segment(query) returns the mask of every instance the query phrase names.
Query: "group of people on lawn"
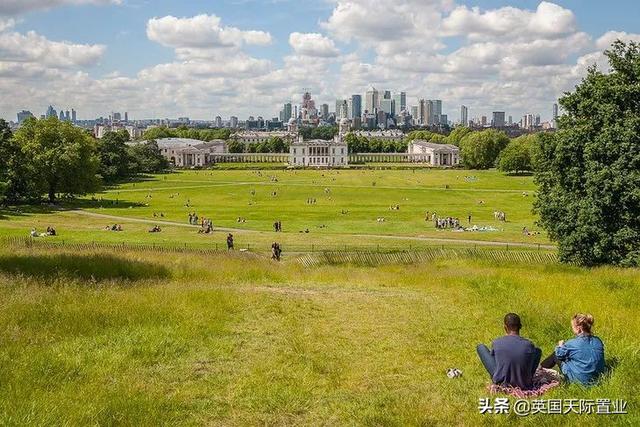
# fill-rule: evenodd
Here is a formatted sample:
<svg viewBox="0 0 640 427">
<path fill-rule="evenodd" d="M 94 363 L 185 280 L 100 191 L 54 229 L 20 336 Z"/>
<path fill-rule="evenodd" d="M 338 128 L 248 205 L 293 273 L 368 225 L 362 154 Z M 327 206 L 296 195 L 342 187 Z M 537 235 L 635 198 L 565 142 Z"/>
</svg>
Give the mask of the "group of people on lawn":
<svg viewBox="0 0 640 427">
<path fill-rule="evenodd" d="M 534 375 L 539 367 L 549 369 L 557 366 L 566 380 L 586 386 L 594 384 L 605 369 L 604 346 L 600 338 L 591 334 L 594 321 L 593 316 L 589 314 L 575 314 L 571 321 L 571 327 L 575 337 L 566 341 L 559 341 L 552 354 L 541 361 L 542 351 L 529 340 L 520 336 L 522 326 L 520 318 L 516 313 L 509 313 L 504 318 L 504 324 L 505 336 L 495 339 L 492 344 L 492 350 L 482 343 L 477 346 L 477 352 L 480 360 L 491 377 L 493 383 L 525 390 L 531 390 L 534 386 L 533 381 Z"/>
</svg>

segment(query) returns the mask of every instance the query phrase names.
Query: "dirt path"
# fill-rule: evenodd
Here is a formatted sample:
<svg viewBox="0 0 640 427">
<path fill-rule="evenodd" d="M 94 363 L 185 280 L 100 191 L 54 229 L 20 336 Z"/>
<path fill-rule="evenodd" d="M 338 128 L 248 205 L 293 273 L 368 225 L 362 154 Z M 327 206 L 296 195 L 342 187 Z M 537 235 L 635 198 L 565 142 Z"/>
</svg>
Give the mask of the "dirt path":
<svg viewBox="0 0 640 427">
<path fill-rule="evenodd" d="M 504 246 L 549 249 L 556 249 L 555 245 L 549 245 L 520 242 L 509 242 L 491 241 L 468 239 L 458 239 L 417 236 L 400 236 L 377 234 L 342 234 L 340 235 L 356 239 L 360 237 L 369 237 L 393 240 L 416 241 L 422 241 L 454 244 L 456 243 L 483 246 Z M 80 210 L 68 211 L 75 214 L 121 221 L 133 222 L 158 225 L 166 225 L 198 229 L 200 226 L 185 223 L 152 219 L 135 218 L 104 214 Z M 245 229 L 218 227 L 213 228 L 218 231 L 254 233 L 262 233 L 261 231 Z"/>
</svg>

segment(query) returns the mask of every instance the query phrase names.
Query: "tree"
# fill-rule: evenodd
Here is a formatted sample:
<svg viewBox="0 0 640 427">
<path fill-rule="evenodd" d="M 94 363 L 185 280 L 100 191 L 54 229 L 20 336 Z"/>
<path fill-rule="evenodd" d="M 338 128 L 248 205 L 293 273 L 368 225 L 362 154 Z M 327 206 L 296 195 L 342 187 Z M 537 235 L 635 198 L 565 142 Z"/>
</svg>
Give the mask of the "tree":
<svg viewBox="0 0 640 427">
<path fill-rule="evenodd" d="M 100 166 L 99 173 L 106 182 L 112 182 L 126 178 L 130 176 L 132 172 L 132 162 L 130 158 L 126 143 L 129 139 L 129 133 L 125 130 L 120 130 L 116 132 L 106 132 L 98 144 L 98 150 L 100 158 Z"/>
<path fill-rule="evenodd" d="M 640 44 L 616 41 L 606 53 L 612 71 L 605 74 L 593 67 L 589 69 L 586 76 L 573 92 L 565 94 L 559 101 L 565 113 L 559 119 L 558 132 L 541 135 L 539 163 L 535 178 L 539 188 L 535 209 L 540 217 L 539 223 L 558 244 L 560 260 L 588 266 L 608 264 L 640 266 Z"/>
<path fill-rule="evenodd" d="M 533 147 L 537 142 L 537 137 L 531 138 L 530 137 L 535 135 L 524 135 L 510 141 L 508 145 L 503 149 L 498 158 L 498 169 L 504 172 L 511 173 L 511 172 L 518 173 L 533 170 L 533 164 L 532 155 Z"/>
<path fill-rule="evenodd" d="M 462 160 L 466 167 L 472 169 L 487 169 L 495 166 L 496 161 L 500 153 L 506 146 L 510 140 L 504 132 L 491 129 L 483 131 L 470 133 L 461 140 L 460 144 Z"/>
<path fill-rule="evenodd" d="M 413 131 L 406 135 L 405 139 L 408 141 L 419 140 L 423 140 L 430 141 L 434 134 L 434 132 L 423 130 L 419 131 Z"/>
<path fill-rule="evenodd" d="M 462 126 L 458 126 L 450 133 L 446 140 L 446 143 L 451 144 L 456 146 L 460 146 L 460 141 L 467 135 L 473 131 L 470 128 Z"/>
<path fill-rule="evenodd" d="M 241 142 L 237 140 L 233 139 L 231 139 L 227 141 L 227 148 L 229 153 L 243 153 L 245 150 L 245 145 Z"/>
<path fill-rule="evenodd" d="M 9 185 L 10 174 L 9 170 L 10 158 L 12 155 L 11 145 L 13 144 L 12 139 L 12 133 L 8 124 L 4 119 L 0 119 L 0 203 L 4 202 Z"/>
<path fill-rule="evenodd" d="M 52 117 L 47 119 L 27 119 L 15 134 L 15 138 L 19 145 L 25 160 L 30 166 L 35 185 L 35 189 L 39 194 L 46 193 L 50 202 L 54 203 L 57 194 L 80 195 L 97 190 L 100 183 L 97 173 L 99 168 L 99 161 L 95 140 L 80 129 L 67 122 L 61 122 L 56 118 Z"/>
<path fill-rule="evenodd" d="M 170 168 L 169 162 L 162 154 L 155 140 L 148 141 L 127 146 L 129 156 L 133 163 L 132 170 L 136 173 L 160 173 L 165 171 Z"/>
</svg>

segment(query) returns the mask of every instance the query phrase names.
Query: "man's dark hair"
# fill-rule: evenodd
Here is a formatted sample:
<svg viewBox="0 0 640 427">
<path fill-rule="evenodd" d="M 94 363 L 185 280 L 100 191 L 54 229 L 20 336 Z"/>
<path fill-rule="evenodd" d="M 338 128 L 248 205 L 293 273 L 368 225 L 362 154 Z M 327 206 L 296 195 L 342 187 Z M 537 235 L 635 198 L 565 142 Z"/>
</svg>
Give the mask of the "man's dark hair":
<svg viewBox="0 0 640 427">
<path fill-rule="evenodd" d="M 510 331 L 519 332 L 522 326 L 520 317 L 517 314 L 513 313 L 509 313 L 505 315 L 504 320 L 504 324 L 506 328 Z"/>
</svg>

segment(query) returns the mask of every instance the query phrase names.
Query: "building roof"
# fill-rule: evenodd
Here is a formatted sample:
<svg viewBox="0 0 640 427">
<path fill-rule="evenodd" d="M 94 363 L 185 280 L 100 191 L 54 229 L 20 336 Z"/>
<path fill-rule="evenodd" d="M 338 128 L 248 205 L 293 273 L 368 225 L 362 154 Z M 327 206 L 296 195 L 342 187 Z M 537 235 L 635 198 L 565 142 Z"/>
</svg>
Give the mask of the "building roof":
<svg viewBox="0 0 640 427">
<path fill-rule="evenodd" d="M 312 140 L 295 141 L 291 144 L 294 145 L 320 145 L 324 146 L 331 145 L 346 145 L 346 143 L 344 142 L 336 142 L 333 140 L 311 139 Z"/>
<path fill-rule="evenodd" d="M 442 149 L 450 150 L 459 151 L 459 147 L 456 146 L 451 144 L 442 144 L 432 143 L 428 141 L 419 139 L 420 140 L 414 140 L 410 143 L 412 144 L 421 146 L 435 150 L 444 150 Z"/>
</svg>

